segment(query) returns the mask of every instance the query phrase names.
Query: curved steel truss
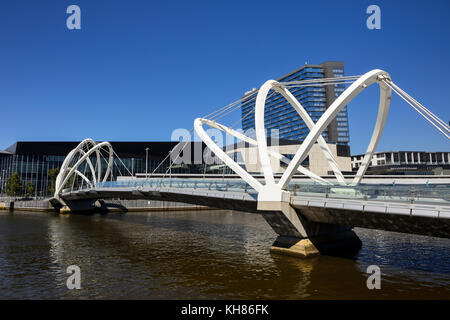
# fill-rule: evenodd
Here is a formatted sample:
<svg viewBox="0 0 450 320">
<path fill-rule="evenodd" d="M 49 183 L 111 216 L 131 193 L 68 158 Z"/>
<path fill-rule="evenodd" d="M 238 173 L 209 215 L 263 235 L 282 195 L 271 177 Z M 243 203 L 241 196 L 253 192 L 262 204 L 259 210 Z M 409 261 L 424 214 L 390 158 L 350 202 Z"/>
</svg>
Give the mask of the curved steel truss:
<svg viewBox="0 0 450 320">
<path fill-rule="evenodd" d="M 361 92 L 371 85 L 377 83 L 380 88 L 380 98 L 377 118 L 374 130 L 363 160 L 362 164 L 353 180 L 352 184 L 359 184 L 369 165 L 373 154 L 376 149 L 384 128 L 389 109 L 392 91 L 386 80 L 390 81 L 390 75 L 385 71 L 376 69 L 369 72 L 359 78 L 354 82 L 331 104 L 318 121 L 314 122 L 301 104 L 283 84 L 273 80 L 266 81 L 257 93 L 255 108 L 255 119 L 256 141 L 225 126 L 203 118 L 197 118 L 194 123 L 195 131 L 205 143 L 219 158 L 259 193 L 259 200 L 268 201 L 281 200 L 282 190 L 286 189 L 295 172 L 299 171 L 313 180 L 322 183 L 332 184 L 299 165 L 305 159 L 313 145 L 317 141 L 339 184 L 346 184 L 341 171 L 325 140 L 321 134 L 344 107 Z M 266 100 L 270 90 L 277 92 L 284 97 L 297 112 L 308 127 L 310 131 L 291 161 L 287 160 L 280 154 L 267 148 L 266 133 L 264 123 L 264 115 Z M 264 175 L 265 185 L 258 181 L 228 156 L 208 135 L 203 128 L 204 124 L 214 127 L 252 145 L 257 146 L 262 168 Z M 271 156 L 289 164 L 279 181 L 275 180 L 270 160 Z"/>
<path fill-rule="evenodd" d="M 92 187 L 98 182 L 106 182 L 110 175 L 113 167 L 113 162 L 114 152 L 110 143 L 108 142 L 104 142 L 98 143 L 91 139 L 85 139 L 67 155 L 60 169 L 60 171 L 56 179 L 54 195 L 56 199 L 74 175 L 79 177 L 88 185 Z"/>
</svg>

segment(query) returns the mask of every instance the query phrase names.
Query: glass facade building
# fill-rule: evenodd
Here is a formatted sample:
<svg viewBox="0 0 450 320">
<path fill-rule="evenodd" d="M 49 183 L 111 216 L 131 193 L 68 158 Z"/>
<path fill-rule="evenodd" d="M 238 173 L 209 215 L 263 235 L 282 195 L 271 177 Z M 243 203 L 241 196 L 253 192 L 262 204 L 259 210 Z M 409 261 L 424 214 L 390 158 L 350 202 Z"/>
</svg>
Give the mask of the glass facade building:
<svg viewBox="0 0 450 320">
<path fill-rule="evenodd" d="M 270 96 L 270 92 L 269 94 L 265 109 L 265 126 L 269 137 L 272 129 L 279 130 L 279 138 L 290 140 L 303 141 L 309 133 L 309 129 L 295 110 L 281 95 L 277 93 Z M 337 85 L 298 87 L 290 89 L 291 92 L 302 105 L 315 123 L 324 112 L 345 89 L 345 84 L 339 84 Z M 327 78 L 342 77 L 344 74 L 344 63 L 331 61 L 316 65 L 306 65 L 278 79 L 279 82 L 308 80 L 320 78 Z M 336 143 L 342 145 L 348 145 L 350 141 L 349 133 L 347 105 L 330 124 L 322 134 L 325 139 L 328 143 Z M 242 97 L 241 110 L 242 130 L 247 131 L 255 128 L 254 110 L 255 104 L 255 99 Z"/>
<path fill-rule="evenodd" d="M 59 169 L 68 153 L 80 143 L 78 142 L 17 142 L 4 151 L 0 151 L 0 196 L 5 193 L 7 182 L 10 176 L 17 172 L 22 184 L 22 192 L 19 196 L 25 195 L 26 184 L 31 183 L 34 188 L 34 196 L 39 197 L 51 196 L 48 171 L 52 169 Z M 169 141 L 171 142 L 111 142 L 112 147 L 121 160 L 114 157 L 113 178 L 123 175 L 129 175 L 127 168 L 134 175 L 140 174 L 151 173 L 194 173 L 215 172 L 210 166 L 206 168 L 202 159 L 198 161 L 192 160 L 190 165 L 179 165 L 173 164 L 168 156 L 171 150 L 175 150 L 179 142 Z M 192 142 L 191 149 L 198 148 L 203 152 L 206 147 L 202 142 Z M 78 168 L 83 172 L 85 168 Z M 146 149 L 148 147 L 148 157 Z"/>
</svg>

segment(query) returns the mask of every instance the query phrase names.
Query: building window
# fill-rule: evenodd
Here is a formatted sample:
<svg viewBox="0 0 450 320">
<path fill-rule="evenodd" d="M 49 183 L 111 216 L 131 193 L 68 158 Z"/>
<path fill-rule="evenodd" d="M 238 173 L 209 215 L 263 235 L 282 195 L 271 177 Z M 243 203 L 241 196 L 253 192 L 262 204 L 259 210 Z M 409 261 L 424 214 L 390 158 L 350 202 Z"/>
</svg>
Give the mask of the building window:
<svg viewBox="0 0 450 320">
<path fill-rule="evenodd" d="M 396 163 L 399 162 L 399 156 L 397 152 L 393 153 L 394 158 L 394 162 Z"/>
</svg>

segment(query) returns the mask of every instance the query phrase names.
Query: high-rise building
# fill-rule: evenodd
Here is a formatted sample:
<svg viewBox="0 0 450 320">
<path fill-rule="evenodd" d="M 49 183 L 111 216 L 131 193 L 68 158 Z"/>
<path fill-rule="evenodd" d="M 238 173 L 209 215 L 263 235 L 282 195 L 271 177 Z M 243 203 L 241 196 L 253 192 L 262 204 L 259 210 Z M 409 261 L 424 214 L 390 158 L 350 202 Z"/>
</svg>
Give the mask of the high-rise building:
<svg viewBox="0 0 450 320">
<path fill-rule="evenodd" d="M 271 130 L 275 129 L 279 130 L 279 138 L 291 140 L 303 141 L 309 133 L 309 129 L 295 110 L 279 93 L 272 95 L 266 100 L 265 115 L 265 127 L 269 137 L 271 134 Z M 324 112 L 345 89 L 345 84 L 335 84 L 337 85 L 297 87 L 289 88 L 291 92 L 302 105 L 309 114 L 314 122 L 318 120 Z M 339 62 L 330 61 L 317 65 L 305 65 L 298 69 L 276 80 L 280 82 L 308 80 L 322 78 L 327 78 L 342 77 L 344 74 L 344 62 Z M 349 132 L 347 108 L 346 106 L 329 125 L 322 135 L 328 143 L 336 143 L 340 145 L 348 145 L 349 141 Z M 254 112 L 255 100 L 245 96 L 242 98 L 241 109 L 242 129 L 245 131 L 255 128 Z"/>
</svg>

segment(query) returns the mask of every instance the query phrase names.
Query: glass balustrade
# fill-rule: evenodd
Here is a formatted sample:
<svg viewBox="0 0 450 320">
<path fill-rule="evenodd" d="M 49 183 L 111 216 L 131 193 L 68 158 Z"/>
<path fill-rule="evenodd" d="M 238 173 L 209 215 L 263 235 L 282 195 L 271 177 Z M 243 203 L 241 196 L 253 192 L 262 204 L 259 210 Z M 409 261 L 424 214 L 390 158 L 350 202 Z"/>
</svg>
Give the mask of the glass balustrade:
<svg viewBox="0 0 450 320">
<path fill-rule="evenodd" d="M 293 197 L 298 196 L 310 196 L 331 198 L 338 199 L 350 199 L 372 201 L 426 202 L 450 202 L 450 185 L 393 185 L 373 185 L 363 184 L 355 186 L 329 185 L 325 185 L 303 182 L 294 181 L 289 184 L 287 189 Z M 219 191 L 238 192 L 256 194 L 257 192 L 245 182 L 241 180 L 225 179 L 193 179 L 171 178 L 156 178 L 139 181 L 140 180 L 128 180 L 98 183 L 94 186 L 97 188 L 108 188 L 151 189 L 168 188 L 191 189 L 198 189 Z M 264 184 L 263 180 L 259 181 Z"/>
</svg>

